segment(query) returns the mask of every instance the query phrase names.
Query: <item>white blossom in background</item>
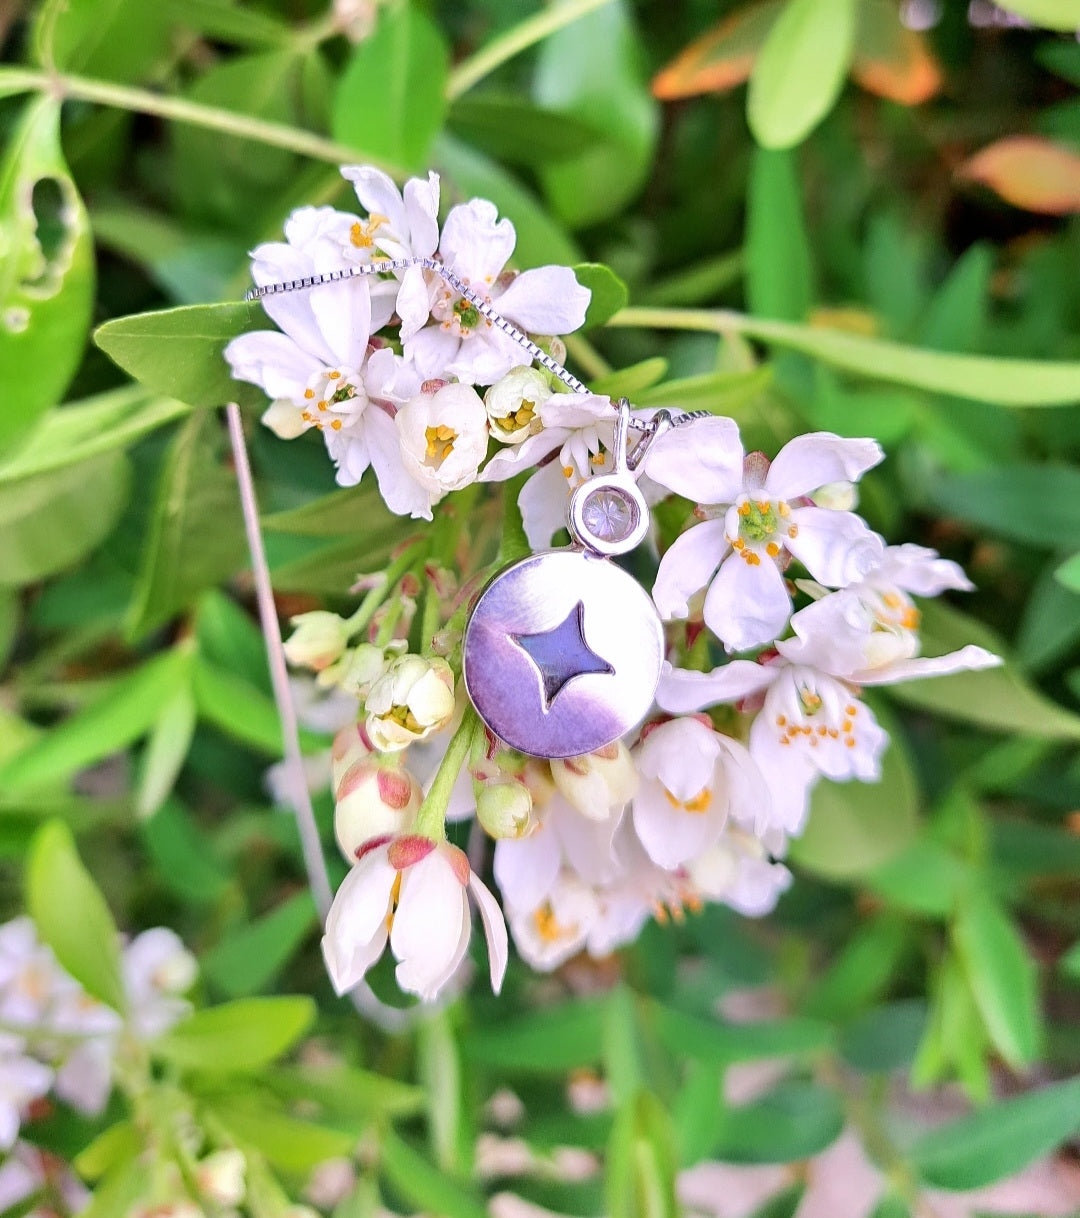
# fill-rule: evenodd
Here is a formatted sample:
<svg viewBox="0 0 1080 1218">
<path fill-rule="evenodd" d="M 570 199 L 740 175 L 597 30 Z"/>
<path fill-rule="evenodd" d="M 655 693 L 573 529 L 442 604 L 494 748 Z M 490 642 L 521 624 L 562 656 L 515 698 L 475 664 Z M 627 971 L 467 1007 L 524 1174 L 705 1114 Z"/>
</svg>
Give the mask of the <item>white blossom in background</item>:
<svg viewBox="0 0 1080 1218">
<path fill-rule="evenodd" d="M 707 625 L 731 652 L 768 645 L 783 632 L 793 606 L 783 572 L 791 558 L 798 560 L 818 582 L 828 587 L 841 587 L 861 577 L 879 561 L 884 544 L 854 512 L 815 506 L 810 498 L 817 488 L 840 481 L 854 482 L 884 457 L 876 441 L 847 439 L 828 433 L 813 433 L 790 440 L 771 463 L 758 452 L 744 456 L 734 422 L 718 418 L 673 431 L 659 437 L 645 461 L 651 479 L 701 505 L 706 518 L 680 536 L 662 557 L 652 594 L 664 619 L 688 617 L 691 597 L 707 586 L 702 612 Z"/>
<path fill-rule="evenodd" d="M 451 383 L 434 392 L 418 394 L 403 404 L 395 418 L 403 466 L 417 486 L 425 493 L 427 500 L 422 509 L 413 511 L 413 515 L 431 519 L 431 508 L 448 492 L 459 489 L 475 481 L 479 467 L 487 452 L 488 438 L 488 418 L 483 402 L 474 389 L 466 385 Z"/>
</svg>

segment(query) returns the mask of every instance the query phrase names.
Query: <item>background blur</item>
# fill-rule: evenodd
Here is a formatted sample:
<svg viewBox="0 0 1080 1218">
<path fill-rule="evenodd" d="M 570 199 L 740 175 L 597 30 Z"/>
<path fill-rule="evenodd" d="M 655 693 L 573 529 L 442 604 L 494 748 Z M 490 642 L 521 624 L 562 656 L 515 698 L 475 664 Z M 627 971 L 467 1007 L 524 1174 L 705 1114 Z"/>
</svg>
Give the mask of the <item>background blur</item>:
<svg viewBox="0 0 1080 1218">
<path fill-rule="evenodd" d="M 1072 1 L 856 0 L 853 45 L 839 37 L 851 0 L 530 3 L 524 0 L 376 4 L 375 0 L 70 0 L 0 7 L 0 312 L 0 918 L 29 910 L 67 968 L 92 994 L 111 915 L 125 933 L 167 924 L 199 958 L 198 1007 L 224 1007 L 219 1022 L 119 1074 L 113 1100 L 95 1117 L 50 1097 L 23 1114 L 21 1157 L 48 1151 L 46 1182 L 0 1213 L 67 1213 L 61 1166 L 74 1162 L 104 1218 L 169 1194 L 139 1152 L 169 1161 L 179 1126 L 245 1151 L 250 1188 L 242 1212 L 277 1218 L 299 1199 L 325 1213 L 528 1214 L 516 1198 L 568 1214 L 786 1216 L 1072 1214 L 1080 1203 L 1080 1021 L 1080 370 L 1080 304 L 1080 5 Z M 579 960 L 544 978 L 513 962 L 502 999 L 477 989 L 397 1030 L 367 1022 L 329 992 L 292 818 L 271 804 L 266 775 L 281 751 L 219 405 L 230 396 L 255 409 L 258 393 L 229 383 L 219 348 L 257 315 L 241 304 L 249 247 L 275 237 L 295 205 L 351 202 L 336 166 L 346 160 L 443 175 L 444 204 L 480 193 L 516 224 L 518 264 L 603 262 L 610 307 L 736 309 L 729 335 L 599 325 L 570 343 L 568 363 L 589 380 L 632 366 L 636 397 L 731 413 L 751 446 L 773 451 L 800 430 L 876 436 L 890 459 L 863 482 L 862 513 L 892 541 L 916 540 L 963 564 L 979 590 L 926 613 L 925 635 L 939 650 L 977 641 L 1008 656 L 1006 668 L 894 688 L 873 703 L 894 737 L 881 786 L 820 787 L 809 830 L 791 849 L 796 882 L 768 921 L 751 924 L 722 909 L 647 928 L 637 946 L 603 963 Z M 284 445 L 250 411 L 250 441 L 281 614 L 342 600 L 357 571 L 376 569 L 403 526 L 375 516 L 361 489 L 338 498 L 317 436 Z M 942 363 L 950 395 L 926 391 L 925 352 L 1047 360 L 1003 379 L 995 364 Z M 857 376 L 824 350 L 832 332 L 905 344 L 889 368 L 868 345 Z M 742 314 L 795 324 L 802 351 L 751 346 Z M 752 391 L 724 397 L 722 371 L 762 367 Z M 193 311 L 93 328 L 143 311 L 206 305 Z M 272 994 L 314 994 L 318 1005 L 274 1006 Z M 316 753 L 328 737 L 317 718 L 305 740 Z"/>
</svg>

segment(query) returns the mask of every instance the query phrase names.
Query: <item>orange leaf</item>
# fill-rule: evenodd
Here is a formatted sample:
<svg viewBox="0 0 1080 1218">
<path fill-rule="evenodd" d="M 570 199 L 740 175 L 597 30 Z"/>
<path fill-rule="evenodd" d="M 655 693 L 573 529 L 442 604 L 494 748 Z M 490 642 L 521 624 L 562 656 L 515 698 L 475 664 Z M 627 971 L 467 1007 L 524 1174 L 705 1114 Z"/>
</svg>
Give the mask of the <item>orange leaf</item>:
<svg viewBox="0 0 1080 1218">
<path fill-rule="evenodd" d="M 918 33 L 903 26 L 897 6 L 889 0 L 865 0 L 861 8 L 852 73 L 859 84 L 870 92 L 907 106 L 918 105 L 936 94 L 942 85 L 942 72 L 925 39 Z"/>
<path fill-rule="evenodd" d="M 988 187 L 1013 206 L 1041 214 L 1060 215 L 1080 213 L 1080 155 L 1041 137 L 1015 136 L 1000 140 L 982 150 L 963 164 L 957 172 L 959 177 L 979 182 Z"/>
<path fill-rule="evenodd" d="M 728 16 L 716 26 L 690 44 L 668 65 L 657 74 L 652 83 L 652 90 L 657 99 L 670 100 L 710 92 L 725 92 L 746 81 L 750 74 L 757 54 L 770 28 L 783 6 L 783 0 L 761 0 Z"/>
</svg>

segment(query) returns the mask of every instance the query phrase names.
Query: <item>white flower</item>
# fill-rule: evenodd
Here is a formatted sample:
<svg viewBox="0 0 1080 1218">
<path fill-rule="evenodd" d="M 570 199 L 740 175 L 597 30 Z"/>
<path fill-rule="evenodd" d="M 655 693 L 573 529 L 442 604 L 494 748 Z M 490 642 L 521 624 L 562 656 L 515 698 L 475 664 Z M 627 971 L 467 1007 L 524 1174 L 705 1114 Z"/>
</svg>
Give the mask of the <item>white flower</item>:
<svg viewBox="0 0 1080 1218">
<path fill-rule="evenodd" d="M 516 240 L 515 229 L 508 219 L 498 220 L 494 203 L 475 198 L 450 210 L 442 230 L 439 251 L 443 263 L 504 317 L 523 331 L 545 335 L 566 334 L 583 325 L 591 293 L 578 283 L 571 269 L 552 265 L 529 270 L 512 277 L 503 274 Z M 521 362 L 521 348 L 433 272 L 427 272 L 427 291 L 398 295 L 398 310 L 405 356 L 423 377 L 454 377 L 471 384 L 491 385 Z"/>
<path fill-rule="evenodd" d="M 491 433 L 498 441 L 512 445 L 520 443 L 540 430 L 542 424 L 539 414 L 539 407 L 552 396 L 550 384 L 543 373 L 532 367 L 520 366 L 514 368 L 485 391 L 484 400 L 490 423 Z"/>
<path fill-rule="evenodd" d="M 783 854 L 786 845 L 783 833 L 773 830 L 763 839 L 729 823 L 715 844 L 686 864 L 688 882 L 700 898 L 726 904 L 745 916 L 756 917 L 772 912 L 781 894 L 791 885 L 792 877 L 787 867 L 774 859 Z"/>
<path fill-rule="evenodd" d="M 128 1023 L 140 1040 L 149 1041 L 161 1035 L 189 1014 L 192 1006 L 182 997 L 195 982 L 198 972 L 197 960 L 184 946 L 178 935 L 167 927 L 157 927 L 138 934 L 124 949 L 122 964 L 128 1004 Z"/>
<path fill-rule="evenodd" d="M 297 667 L 306 667 L 318 672 L 329 667 L 341 658 L 348 643 L 349 635 L 348 625 L 339 615 L 326 611 L 316 610 L 293 616 L 290 620 L 293 632 L 283 645 L 285 655 L 290 664 Z"/>
<path fill-rule="evenodd" d="M 479 908 L 487 941 L 492 988 L 500 990 L 507 962 L 507 936 L 502 914 L 493 895 L 471 870 L 464 852 L 451 845 L 416 836 L 403 836 L 368 848 L 340 886 L 327 919 L 323 950 L 331 981 L 339 995 L 353 988 L 380 957 L 388 941 L 398 963 L 396 975 L 401 988 L 431 1002 L 456 971 L 467 951 L 471 928 L 467 893 L 471 893 Z"/>
<path fill-rule="evenodd" d="M 447 662 L 439 657 L 429 658 L 408 654 L 392 661 L 383 676 L 374 683 L 366 702 L 366 732 L 374 747 L 382 752 L 402 749 L 414 741 L 424 739 L 448 723 L 454 714 L 453 674 Z"/>
<path fill-rule="evenodd" d="M 509 909 L 510 926 L 518 951 L 530 966 L 539 971 L 551 971 L 583 949 L 600 914 L 600 904 L 595 892 L 572 871 L 563 870 L 556 877 L 548 893 L 540 903 L 531 909 Z"/>
<path fill-rule="evenodd" d="M 195 1165 L 195 1179 L 200 1195 L 221 1206 L 237 1206 L 244 1199 L 245 1191 L 246 1158 L 240 1150 L 230 1148 L 212 1152 Z"/>
<path fill-rule="evenodd" d="M 425 496 L 424 509 L 413 513 L 431 520 L 431 507 L 448 492 L 459 489 L 476 480 L 478 469 L 486 454 L 488 439 L 487 415 L 480 397 L 470 385 L 451 383 L 430 394 L 421 394 L 410 399 L 398 411 L 396 422 L 404 468 Z"/>
<path fill-rule="evenodd" d="M 663 618 L 687 617 L 691 597 L 708 584 L 703 610 L 705 623 L 730 650 L 743 650 L 769 643 L 783 631 L 791 611 L 791 600 L 782 571 L 788 560 L 795 557 L 823 585 L 839 588 L 859 578 L 880 560 L 884 544 L 854 513 L 799 503 L 820 487 L 839 481 L 854 481 L 883 458 L 876 441 L 847 439 L 827 433 L 813 433 L 790 440 L 771 464 L 759 453 L 744 458 L 735 423 L 726 419 L 709 419 L 659 436 L 645 462 L 650 477 L 679 494 L 724 512 L 688 529 L 663 555 L 652 594 Z"/>
<path fill-rule="evenodd" d="M 609 398 L 590 394 L 560 394 L 551 395 L 539 408 L 542 430 L 511 449 L 500 450 L 488 463 L 480 477 L 480 481 L 503 481 L 532 466 L 540 466 L 522 488 L 518 500 L 527 540 L 534 551 L 547 548 L 556 532 L 566 527 L 569 500 L 574 490 L 595 473 L 602 472 L 613 442 L 615 411 Z"/>
<path fill-rule="evenodd" d="M 605 820 L 614 814 L 617 819 L 638 788 L 638 774 L 629 752 L 621 739 L 591 753 L 580 756 L 553 760 L 550 764 L 555 785 L 568 802 L 582 815 L 595 820 Z"/>
<path fill-rule="evenodd" d="M 410 827 L 421 802 L 421 790 L 418 782 L 405 767 L 400 753 L 376 754 L 357 761 L 345 772 L 336 789 L 334 820 L 335 837 L 344 856 L 350 863 L 355 862 L 362 847 L 373 838 L 388 836 L 402 832 Z"/>
<path fill-rule="evenodd" d="M 53 1071 L 35 1059 L 25 1055 L 8 1040 L 6 1049 L 4 1042 L 0 1042 L 0 1150 L 9 1151 L 16 1141 L 24 1111 L 30 1103 L 46 1094 L 53 1080 Z"/>
<path fill-rule="evenodd" d="M 697 718 L 678 718 L 648 728 L 634 753 L 642 784 L 633 801 L 634 830 L 651 859 L 668 870 L 687 863 L 715 844 L 730 817 L 749 825 L 770 823 L 771 800 L 767 783 L 745 747 Z"/>
</svg>

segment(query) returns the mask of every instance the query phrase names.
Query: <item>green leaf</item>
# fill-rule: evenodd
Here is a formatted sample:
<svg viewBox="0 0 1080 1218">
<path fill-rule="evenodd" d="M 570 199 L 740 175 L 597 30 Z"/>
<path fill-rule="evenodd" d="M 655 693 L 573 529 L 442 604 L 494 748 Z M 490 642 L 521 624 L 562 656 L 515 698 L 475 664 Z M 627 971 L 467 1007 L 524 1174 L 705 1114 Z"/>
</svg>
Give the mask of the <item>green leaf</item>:
<svg viewBox="0 0 1080 1218">
<path fill-rule="evenodd" d="M 181 1068 L 211 1073 L 229 1073 L 259 1070 L 291 1049 L 309 1029 L 316 1015 L 315 1002 L 307 996 L 274 996 L 242 999 L 197 1011 L 152 1046 L 155 1055 Z"/>
<path fill-rule="evenodd" d="M 143 845 L 152 860 L 165 887 L 187 902 L 195 904 L 209 904 L 220 900 L 231 883 L 230 874 L 216 856 L 212 845 L 198 829 L 181 803 L 174 799 L 167 799 L 155 813 L 142 824 L 140 834 Z"/>
<path fill-rule="evenodd" d="M 242 563 L 247 551 L 235 474 L 222 462 L 222 444 L 217 419 L 208 412 L 197 413 L 184 423 L 171 444 L 162 468 L 128 621 L 129 637 L 138 640 L 189 606 L 206 589 L 227 580 Z"/>
<path fill-rule="evenodd" d="M 706 409 L 716 414 L 734 415 L 758 402 L 773 381 L 773 370 L 768 366 L 746 372 L 718 371 L 677 379 L 649 387 L 638 392 L 634 401 L 635 406 L 669 406 L 681 409 Z"/>
<path fill-rule="evenodd" d="M 940 844 L 924 837 L 914 841 L 901 853 L 880 864 L 864 878 L 871 890 L 897 909 L 929 917 L 946 918 L 952 914 L 959 896 L 972 884 L 973 876 L 970 866 Z"/>
<path fill-rule="evenodd" d="M 58 68 L 88 76 L 123 82 L 136 82 L 144 78 L 167 51 L 171 29 L 168 12 L 163 4 L 148 5 L 139 0 L 65 0 L 64 4 L 39 8 L 35 32 L 37 38 L 49 38 L 52 49 L 51 61 Z"/>
<path fill-rule="evenodd" d="M 323 1066 L 277 1067 L 266 1081 L 276 1092 L 289 1099 L 314 1102 L 330 1120 L 362 1118 L 366 1120 L 412 1116 L 424 1110 L 425 1097 L 422 1088 L 378 1074 L 335 1063 Z"/>
<path fill-rule="evenodd" d="M 1057 740 L 1080 740 L 1080 718 L 1043 695 L 1007 662 L 1003 667 L 975 672 L 963 672 L 890 687 L 890 697 L 908 705 L 957 718 L 993 730 Z M 923 650 L 926 655 L 941 655 L 973 641 L 999 654 L 1004 650 L 1000 641 L 985 626 L 959 611 L 938 602 L 927 602 L 922 607 L 922 630 Z"/>
<path fill-rule="evenodd" d="M 183 416 L 190 408 L 183 403 L 167 399 L 149 398 L 141 387 L 126 387 L 50 411 L 33 431 L 27 443 L 0 466 L 0 483 L 16 481 L 76 464 L 81 464 L 101 454 L 128 447 L 148 433 Z"/>
<path fill-rule="evenodd" d="M 653 1002 L 648 1008 L 650 1023 L 653 1031 L 670 1052 L 676 1055 L 719 1066 L 777 1056 L 815 1053 L 830 1046 L 834 1037 L 831 1028 L 825 1023 L 805 1018 L 794 1018 L 754 1024 L 736 1024 L 694 1016 Z"/>
<path fill-rule="evenodd" d="M 1000 7 L 1021 16 L 1034 25 L 1071 33 L 1080 27 L 1080 0 L 998 0 Z"/>
<path fill-rule="evenodd" d="M 676 1175 L 678 1164 L 671 1118 L 658 1099 L 643 1089 L 621 1105 L 612 1130 L 605 1159 L 605 1193 L 609 1218 L 676 1218 L 681 1212 L 676 1196 Z"/>
<path fill-rule="evenodd" d="M 649 176 L 658 127 L 657 106 L 648 90 L 629 6 L 621 0 L 614 0 L 548 36 L 539 50 L 533 93 L 540 106 L 570 114 L 591 124 L 604 134 L 604 142 L 575 157 L 536 166 L 549 202 L 559 216 L 574 229 L 614 216 L 637 194 Z"/>
<path fill-rule="evenodd" d="M 107 322 L 94 332 L 94 342 L 122 369 L 154 393 L 163 394 L 196 407 L 217 407 L 231 400 L 241 405 L 266 405 L 265 395 L 256 386 L 233 380 L 222 353 L 229 340 L 250 330 L 269 329 L 264 312 L 256 302 L 188 306 L 134 315 Z"/>
<path fill-rule="evenodd" d="M 1080 942 L 1077 942 L 1059 958 L 1057 966 L 1062 975 L 1072 980 L 1080 982 Z"/>
<path fill-rule="evenodd" d="M 821 1152 L 834 1142 L 843 1130 L 844 1116 L 840 1096 L 833 1090 L 811 1083 L 793 1081 L 782 1083 L 759 1101 L 726 1110 L 719 1143 L 714 1149 L 714 1156 L 723 1160 L 746 1163 L 779 1163 L 808 1158 Z"/>
<path fill-rule="evenodd" d="M 121 1121 L 101 1133 L 75 1157 L 72 1164 L 83 1178 L 92 1182 L 113 1171 L 121 1164 L 132 1160 L 143 1150 L 143 1141 L 137 1126 L 131 1121 Z"/>
<path fill-rule="evenodd" d="M 751 312 L 757 316 L 798 322 L 804 320 L 810 312 L 814 296 L 812 259 L 801 199 L 801 189 L 794 155 L 788 152 L 757 149 L 753 155 L 748 190 L 746 246 L 746 297 Z"/>
<path fill-rule="evenodd" d="M 839 1050 L 845 1061 L 864 1074 L 890 1073 L 910 1067 L 915 1058 L 927 1024 L 928 1013 L 926 1001 L 919 999 L 910 999 L 872 1008 L 846 1024 L 840 1035 Z"/>
<path fill-rule="evenodd" d="M 262 516 L 263 527 L 269 531 L 313 537 L 352 537 L 361 532 L 368 538 L 402 528 L 400 518 L 393 516 L 386 507 L 375 485 L 367 481 L 359 485 L 340 489 L 329 494 L 306 502 L 298 507 Z"/>
<path fill-rule="evenodd" d="M 957 1076 L 973 1099 L 980 1103 L 989 1098 L 989 1073 L 986 1059 L 987 1041 L 985 1030 L 966 979 L 954 954 L 948 951 L 940 961 L 933 975 L 930 1016 L 912 1069 L 911 1082 L 918 1089 Z"/>
<path fill-rule="evenodd" d="M 130 491 L 131 470 L 123 453 L 107 452 L 87 461 L 0 485 L 0 585 L 19 586 L 32 583 L 71 566 L 96 547 L 109 535 L 126 505 Z"/>
<path fill-rule="evenodd" d="M 1017 929 L 1004 911 L 982 890 L 973 890 L 962 898 L 952 929 L 952 934 L 957 956 L 994 1046 L 1009 1065 L 1018 1070 L 1034 1062 L 1039 1049 L 1040 1025 L 1034 963 L 1029 958 Z"/>
<path fill-rule="evenodd" d="M 602 1059 L 605 1024 L 605 1003 L 596 999 L 578 999 L 551 1009 L 545 1009 L 503 1021 L 466 1037 L 463 1048 L 467 1056 L 491 1067 L 526 1073 L 564 1073 L 578 1067 L 596 1065 Z"/>
<path fill-rule="evenodd" d="M 43 735 L 26 749 L 0 767 L 0 790 L 11 795 L 61 785 L 83 768 L 125 748 L 148 731 L 180 690 L 190 680 L 191 649 L 181 645 L 150 660 L 114 681 L 102 696 Z"/>
<path fill-rule="evenodd" d="M 448 126 L 456 135 L 501 161 L 530 168 L 538 162 L 551 162 L 582 154 L 602 140 L 603 134 L 585 120 L 560 112 L 543 109 L 516 95 L 488 91 L 478 96 L 470 95 L 456 99 L 449 110 Z"/>
<path fill-rule="evenodd" d="M 717 329 L 728 325 L 742 334 L 800 352 L 839 368 L 873 379 L 886 380 L 936 392 L 1004 406 L 1036 406 L 1069 405 L 1080 402 L 1080 362 L 1028 360 L 943 353 L 837 330 L 735 314 L 718 314 Z"/>
<path fill-rule="evenodd" d="M 287 1173 L 307 1174 L 321 1163 L 348 1155 L 355 1146 L 359 1130 L 345 1131 L 329 1128 L 296 1118 L 268 1105 L 255 1095 L 231 1094 L 214 1097 L 207 1105 L 214 1118 L 222 1124 L 239 1146 L 253 1149 L 263 1156 L 272 1167 Z"/>
<path fill-rule="evenodd" d="M 980 351 L 984 344 L 993 260 L 992 248 L 982 244 L 970 246 L 956 263 L 945 282 L 935 295 L 921 323 L 921 341 L 926 347 L 944 351 Z"/>
<path fill-rule="evenodd" d="M 125 994 L 121 968 L 119 936 L 111 914 L 99 889 L 79 859 L 70 828 L 62 822 L 52 820 L 39 830 L 32 843 L 26 871 L 26 902 L 42 941 L 52 949 L 61 965 L 89 994 L 117 1010 L 125 1006 Z"/>
<path fill-rule="evenodd" d="M 847 1016 L 872 1002 L 886 990 L 909 940 L 906 924 L 895 916 L 883 914 L 858 927 L 839 955 L 819 979 L 814 982 L 803 1004 L 804 1011 L 812 1016 L 835 1018 Z"/>
<path fill-rule="evenodd" d="M 21 615 L 19 598 L 14 590 L 0 588 L 0 673 L 4 669 L 15 643 Z M 4 750 L 0 745 L 0 761 L 4 760 Z"/>
<path fill-rule="evenodd" d="M 1042 549 L 1080 546 L 1080 471 L 1065 465 L 1037 465 L 1014 462 L 1005 467 L 984 470 L 973 473 L 935 478 L 931 490 L 934 504 L 942 513 Z"/>
<path fill-rule="evenodd" d="M 920 794 L 909 756 L 899 737 L 894 734 L 884 755 L 880 783 L 821 782 L 812 790 L 810 815 L 803 835 L 791 842 L 791 857 L 799 866 L 831 879 L 848 879 L 864 876 L 888 860 L 897 857 L 911 843 L 918 829 Z"/>
<path fill-rule="evenodd" d="M 212 723 L 227 735 L 271 757 L 280 757 L 282 753 L 281 725 L 275 702 L 258 687 L 233 673 L 210 664 L 199 656 L 194 664 L 194 690 L 200 717 Z M 325 743 L 322 737 L 301 729 L 301 744 L 308 749 L 318 748 Z"/>
<path fill-rule="evenodd" d="M 841 92 L 854 50 L 856 0 L 790 0 L 769 30 L 750 76 L 746 115 L 756 142 L 770 149 L 788 148 L 800 143 L 831 110 Z"/>
<path fill-rule="evenodd" d="M 1059 566 L 1055 572 L 1055 578 L 1066 588 L 1074 592 L 1080 592 L 1080 553 L 1073 555 Z"/>
<path fill-rule="evenodd" d="M 171 700 L 165 705 L 153 727 L 139 763 L 139 770 L 134 794 L 136 814 L 145 819 L 153 815 L 172 791 L 190 749 L 196 725 L 196 704 L 191 688 L 186 685 L 178 689 Z"/>
<path fill-rule="evenodd" d="M 355 47 L 336 88 L 333 103 L 331 129 L 336 140 L 364 150 L 369 159 L 387 161 L 412 170 L 425 169 L 432 145 L 446 112 L 445 87 L 449 64 L 449 52 L 439 28 L 415 5 L 403 4 L 382 10 L 374 33 Z"/>
<path fill-rule="evenodd" d="M 265 989 L 273 982 L 307 939 L 318 922 L 313 900 L 307 891 L 294 896 L 266 915 L 229 932 L 201 960 L 201 971 L 204 977 L 229 997 L 245 996 Z"/>
<path fill-rule="evenodd" d="M 59 136 L 61 102 L 45 94 L 28 103 L 13 131 L 9 129 L 7 150 L 0 164 L 0 247 L 4 252 L 0 268 L 0 382 L 4 387 L 4 407 L 0 414 L 0 454 L 21 445 L 36 419 L 60 400 L 82 357 L 94 296 L 94 269 L 91 238 L 86 212 L 63 159 Z"/>
<path fill-rule="evenodd" d="M 272 568 L 274 588 L 278 591 L 294 591 L 309 595 L 343 596 L 356 581 L 358 575 L 376 570 L 389 559 L 391 552 L 399 542 L 408 536 L 407 525 L 397 517 L 380 530 L 376 521 L 374 533 L 354 534 L 346 540 L 322 547 Z"/>
<path fill-rule="evenodd" d="M 1080 1130 L 1080 1079 L 1072 1079 L 997 1103 L 951 1124 L 940 1126 L 922 1136 L 909 1151 L 908 1157 L 925 1181 L 937 1187 L 961 1190 L 979 1188 L 1015 1174 L 1028 1164 L 1044 1156 Z"/>
<path fill-rule="evenodd" d="M 406 1201 L 410 1210 L 438 1214 L 442 1218 L 487 1218 L 488 1209 L 481 1196 L 451 1177 L 442 1173 L 412 1147 L 389 1129 L 382 1133 L 379 1163 L 382 1174 L 400 1197 Z"/>
<path fill-rule="evenodd" d="M 634 397 L 643 390 L 651 387 L 660 381 L 666 375 L 669 364 L 664 357 L 651 357 L 592 381 L 592 388 L 595 393 L 607 395 L 616 399 L 623 396 Z"/>
<path fill-rule="evenodd" d="M 592 292 L 584 325 L 585 329 L 604 324 L 616 313 L 627 305 L 628 291 L 626 284 L 606 265 L 599 263 L 578 263 L 573 269 L 578 282 Z"/>
</svg>

